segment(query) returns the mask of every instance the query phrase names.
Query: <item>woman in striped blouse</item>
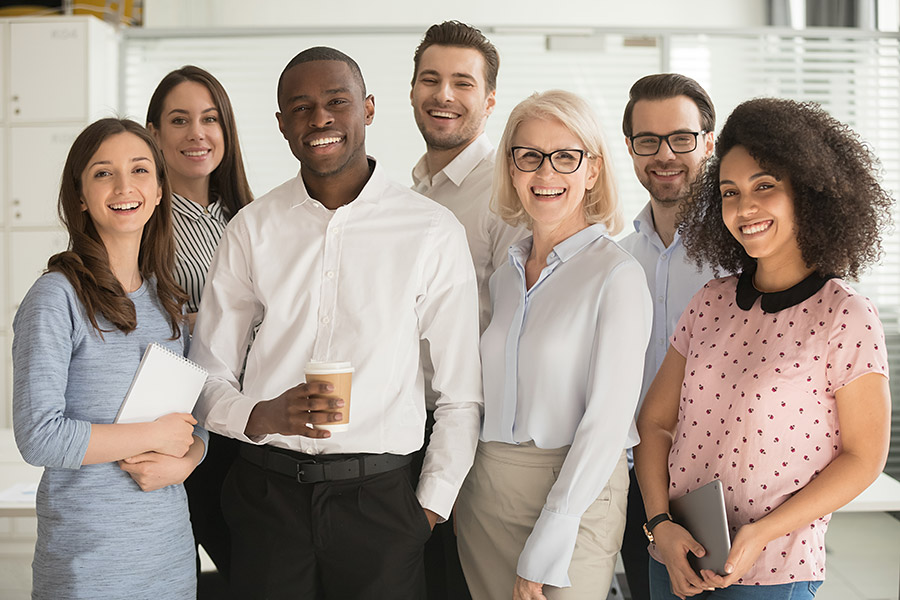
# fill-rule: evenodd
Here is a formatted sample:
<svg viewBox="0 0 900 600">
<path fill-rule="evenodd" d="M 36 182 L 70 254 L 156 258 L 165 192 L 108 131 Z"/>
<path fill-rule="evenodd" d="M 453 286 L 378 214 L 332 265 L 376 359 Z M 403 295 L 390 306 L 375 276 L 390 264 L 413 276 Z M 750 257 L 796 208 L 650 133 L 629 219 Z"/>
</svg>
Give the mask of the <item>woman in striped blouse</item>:
<svg viewBox="0 0 900 600">
<path fill-rule="evenodd" d="M 245 173 L 232 106 L 223 86 L 209 72 L 194 66 L 186 66 L 166 74 L 153 93 L 147 111 L 147 125 L 162 149 L 173 193 L 173 218 L 176 246 L 175 279 L 188 294 L 186 309 L 192 331 L 210 263 L 228 222 L 252 197 Z M 207 458 L 185 483 L 187 491 L 195 540 L 204 547 L 224 577 L 228 577 L 230 548 L 228 530 L 222 514 L 219 499 L 223 480 L 237 452 L 238 441 L 211 434 Z"/>
</svg>

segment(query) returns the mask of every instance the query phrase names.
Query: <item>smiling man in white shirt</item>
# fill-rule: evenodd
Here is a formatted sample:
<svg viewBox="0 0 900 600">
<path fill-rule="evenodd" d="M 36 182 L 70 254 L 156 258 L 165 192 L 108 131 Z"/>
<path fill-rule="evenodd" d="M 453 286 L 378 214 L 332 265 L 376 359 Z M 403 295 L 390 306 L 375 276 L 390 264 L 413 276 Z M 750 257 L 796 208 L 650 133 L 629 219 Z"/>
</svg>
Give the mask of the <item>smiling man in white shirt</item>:
<svg viewBox="0 0 900 600">
<path fill-rule="evenodd" d="M 495 108 L 496 83 L 499 66 L 499 54 L 491 42 L 475 27 L 456 21 L 448 21 L 429 27 L 414 54 L 414 72 L 410 96 L 414 117 L 426 145 L 426 151 L 412 171 L 413 189 L 450 209 L 465 228 L 479 289 L 479 317 L 481 332 L 487 327 L 492 312 L 488 282 L 496 268 L 508 261 L 508 247 L 529 233 L 526 229 L 509 226 L 490 209 L 495 150 L 484 131 L 487 120 Z M 452 523 L 437 525 L 425 551 L 426 576 L 429 600 L 462 600 L 470 598 L 459 562 Z M 428 358 L 427 343 L 423 343 L 423 364 L 426 398 L 430 424 L 438 395 L 431 386 L 433 368 Z"/>
<path fill-rule="evenodd" d="M 632 85 L 623 118 L 623 133 L 638 179 L 649 193 L 651 199 L 634 221 L 635 232 L 623 239 L 619 244 L 635 257 L 644 269 L 653 302 L 653 320 L 650 340 L 645 357 L 641 402 L 661 365 L 679 317 L 692 297 L 713 275 L 709 268 L 700 269 L 686 258 L 685 250 L 677 230 L 677 214 L 682 202 L 691 192 L 691 187 L 703 170 L 705 162 L 714 149 L 715 110 L 708 94 L 695 80 L 679 74 L 667 73 L 645 76 Z M 647 539 L 641 526 L 647 520 L 629 452 L 630 482 L 626 528 L 621 552 L 632 600 L 649 600 Z"/>
<path fill-rule="evenodd" d="M 391 181 L 365 152 L 365 128 L 374 118 L 374 97 L 368 96 L 356 62 L 332 48 L 312 48 L 298 54 L 283 71 L 278 88 L 278 126 L 301 165 L 300 174 L 263 196 L 232 220 L 212 263 L 190 355 L 211 372 L 198 405 L 199 416 L 210 429 L 246 442 L 223 490 L 223 508 L 233 539 L 232 590 L 239 598 L 423 598 L 425 589 L 421 550 L 435 522 L 449 517 L 457 492 L 472 462 L 482 410 L 475 278 L 463 229 L 448 210 Z M 349 431 L 332 433 L 311 428 L 311 424 L 340 422 L 326 409 L 341 408 L 342 402 L 323 397 L 324 385 L 303 383 L 305 365 L 311 361 L 350 361 L 354 367 Z M 425 407 L 419 369 L 419 343 L 428 340 L 438 398 L 433 437 L 415 491 L 411 484 L 408 464 L 423 442 Z M 259 327 L 249 352 L 248 342 L 255 327 Z"/>
</svg>

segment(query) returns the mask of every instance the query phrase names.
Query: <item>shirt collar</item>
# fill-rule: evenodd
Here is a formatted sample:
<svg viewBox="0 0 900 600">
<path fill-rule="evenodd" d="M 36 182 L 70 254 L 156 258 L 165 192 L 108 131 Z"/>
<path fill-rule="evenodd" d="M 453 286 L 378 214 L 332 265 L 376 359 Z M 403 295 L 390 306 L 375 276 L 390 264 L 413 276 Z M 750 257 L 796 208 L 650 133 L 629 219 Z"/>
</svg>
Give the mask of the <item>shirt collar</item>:
<svg viewBox="0 0 900 600">
<path fill-rule="evenodd" d="M 749 311 L 755 303 L 757 298 L 761 298 L 761 309 L 767 313 L 775 313 L 803 302 L 814 295 L 831 279 L 837 277 L 833 275 L 822 276 L 814 272 L 798 283 L 786 290 L 775 292 L 762 292 L 756 289 L 753 283 L 753 277 L 756 271 L 755 265 L 741 272 L 736 289 L 736 300 L 739 307 L 745 311 Z"/>
<path fill-rule="evenodd" d="M 352 202 L 361 202 L 374 201 L 380 198 L 387 183 L 383 168 L 378 163 L 373 157 L 367 156 L 368 161 L 371 174 L 367 182 L 356 198 L 349 199 L 345 204 Z M 317 200 L 311 197 L 303 181 L 301 172 L 298 172 L 293 185 L 294 189 L 291 205 L 292 208 L 304 205 L 308 202 L 312 202 L 322 205 Z"/>
<path fill-rule="evenodd" d="M 574 234 L 556 245 L 548 258 L 548 265 L 556 260 L 565 262 L 572 258 L 587 246 L 599 238 L 607 235 L 607 229 L 602 223 L 596 223 Z M 524 264 L 532 248 L 533 242 L 533 236 L 529 236 L 509 247 L 510 262 Z"/>
<path fill-rule="evenodd" d="M 655 229 L 651 203 L 649 201 L 638 215 L 634 219 L 633 223 L 635 231 L 649 240 L 651 243 L 662 251 L 673 248 L 680 244 L 680 234 L 676 229 L 672 242 L 668 248 L 664 247 L 658 233 Z"/>
<path fill-rule="evenodd" d="M 447 165 L 438 173 L 444 173 L 447 178 L 457 186 L 461 185 L 468 176 L 483 160 L 494 152 L 494 148 L 487 136 L 484 132 L 474 140 Z M 423 155 L 413 169 L 412 176 L 414 184 L 418 186 L 421 182 L 431 180 L 430 185 L 434 183 L 434 177 L 429 177 L 425 155 Z"/>
<path fill-rule="evenodd" d="M 222 202 L 218 199 L 212 202 L 205 208 L 185 197 L 173 192 L 172 196 L 173 198 L 172 205 L 173 211 L 183 215 L 191 219 L 196 220 L 202 219 L 205 213 L 208 213 L 218 220 L 222 211 Z"/>
</svg>

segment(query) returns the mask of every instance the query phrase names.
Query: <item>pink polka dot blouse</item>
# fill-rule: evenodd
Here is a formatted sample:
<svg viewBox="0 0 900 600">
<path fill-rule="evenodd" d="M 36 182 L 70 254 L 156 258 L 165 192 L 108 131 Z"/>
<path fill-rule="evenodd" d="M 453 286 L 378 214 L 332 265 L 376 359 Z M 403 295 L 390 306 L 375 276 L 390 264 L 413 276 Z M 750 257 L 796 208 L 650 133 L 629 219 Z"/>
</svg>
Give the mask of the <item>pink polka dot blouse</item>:
<svg viewBox="0 0 900 600">
<path fill-rule="evenodd" d="M 672 336 L 672 347 L 687 358 L 675 440 L 669 455 L 670 498 L 678 497 L 717 478 L 723 482 L 732 538 L 742 525 L 759 520 L 809 482 L 841 452 L 840 428 L 834 392 L 866 373 L 889 374 L 883 329 L 874 305 L 840 279 L 828 279 L 819 290 L 773 312 L 764 311 L 765 297 L 745 310 L 738 306 L 736 295 L 739 278 L 734 276 L 711 281 L 692 298 Z M 768 544 L 752 567 L 738 583 L 746 585 L 770 585 L 825 578 L 824 536 L 831 515 L 827 515 Z"/>
</svg>

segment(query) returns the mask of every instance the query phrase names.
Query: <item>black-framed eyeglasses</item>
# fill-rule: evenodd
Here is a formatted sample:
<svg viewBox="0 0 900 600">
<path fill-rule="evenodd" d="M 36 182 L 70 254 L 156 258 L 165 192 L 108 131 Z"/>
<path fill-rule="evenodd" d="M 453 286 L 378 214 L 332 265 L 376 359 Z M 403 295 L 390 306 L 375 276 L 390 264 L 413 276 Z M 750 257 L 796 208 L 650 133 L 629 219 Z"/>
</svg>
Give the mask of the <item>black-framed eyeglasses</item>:
<svg viewBox="0 0 900 600">
<path fill-rule="evenodd" d="M 545 159 L 549 159 L 552 168 L 561 174 L 569 174 L 578 170 L 587 151 L 579 149 L 562 149 L 549 153 L 545 153 L 537 149 L 523 146 L 513 146 L 511 150 L 514 164 L 518 170 L 528 173 L 538 171 Z"/>
<path fill-rule="evenodd" d="M 644 134 L 629 136 L 632 149 L 637 156 L 652 156 L 658 153 L 663 141 L 665 141 L 673 153 L 678 154 L 689 153 L 693 151 L 697 148 L 698 140 L 698 136 L 705 134 L 706 130 L 697 132 L 678 132 L 663 136 L 652 134 Z"/>
</svg>

